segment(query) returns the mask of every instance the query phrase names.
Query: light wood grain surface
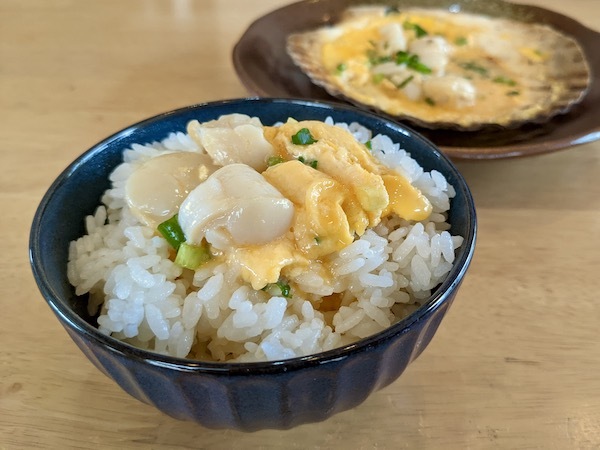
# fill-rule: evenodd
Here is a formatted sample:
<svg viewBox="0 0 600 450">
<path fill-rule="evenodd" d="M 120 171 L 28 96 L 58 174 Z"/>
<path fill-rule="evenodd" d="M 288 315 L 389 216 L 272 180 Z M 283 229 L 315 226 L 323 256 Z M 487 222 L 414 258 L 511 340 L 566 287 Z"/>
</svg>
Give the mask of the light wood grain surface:
<svg viewBox="0 0 600 450">
<path fill-rule="evenodd" d="M 247 95 L 232 69 L 231 48 L 249 24 L 264 13 L 285 4 L 285 0 L 120 0 L 100 1 L 58 0 L 0 0 L 0 302 L 0 449 L 56 448 L 109 449 L 257 448 L 562 449 L 600 447 L 600 141 L 539 157 L 489 162 L 461 162 L 457 163 L 472 189 L 479 213 L 480 234 L 474 262 L 454 305 L 430 346 L 397 382 L 373 395 L 361 406 L 323 422 L 285 431 L 238 432 L 209 430 L 190 423 L 176 421 L 129 397 L 88 362 L 66 335 L 37 290 L 28 264 L 28 231 L 37 204 L 52 181 L 69 162 L 99 140 L 132 123 L 154 114 L 193 103 Z M 527 0 L 572 16 L 591 28 L 600 29 L 600 2 L 596 0 Z"/>
</svg>

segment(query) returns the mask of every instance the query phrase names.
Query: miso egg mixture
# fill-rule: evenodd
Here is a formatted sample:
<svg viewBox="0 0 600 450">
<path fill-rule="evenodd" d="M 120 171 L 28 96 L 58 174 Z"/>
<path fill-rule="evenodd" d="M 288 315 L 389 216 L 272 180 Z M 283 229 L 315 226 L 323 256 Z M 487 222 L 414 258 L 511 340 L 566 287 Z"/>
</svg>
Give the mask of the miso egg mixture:
<svg viewBox="0 0 600 450">
<path fill-rule="evenodd" d="M 348 84 L 358 97 L 366 99 L 379 96 L 384 108 L 395 115 L 411 107 L 420 115 L 429 114 L 439 120 L 448 120 L 456 110 L 461 110 L 467 115 L 478 102 L 477 115 L 488 116 L 499 110 L 510 110 L 523 101 L 527 94 L 517 83 L 519 76 L 517 67 L 504 66 L 500 60 L 488 58 L 485 50 L 474 42 L 474 36 L 481 35 L 484 24 L 470 22 L 463 17 L 459 27 L 453 17 L 440 18 L 430 14 L 408 12 L 369 19 L 358 20 L 354 25 L 348 25 L 347 31 L 340 37 L 324 45 L 322 57 L 327 70 L 338 73 L 339 84 Z M 539 60 L 545 57 L 533 48 L 526 48 L 527 56 Z"/>
<path fill-rule="evenodd" d="M 328 258 L 351 243 L 368 228 L 376 226 L 382 218 L 394 213 L 407 220 L 421 221 L 430 215 L 432 207 L 428 199 L 397 172 L 386 167 L 373 157 L 366 145 L 357 142 L 352 134 L 343 129 L 317 121 L 296 121 L 292 119 L 277 127 L 263 126 L 258 119 L 239 114 L 231 114 L 203 124 L 193 120 L 188 125 L 188 133 L 207 154 L 184 152 L 171 153 L 150 159 L 135 170 L 128 180 L 125 188 L 126 200 L 132 212 L 141 222 L 158 230 L 172 245 L 175 262 L 188 269 L 196 269 L 210 259 L 219 258 L 238 271 L 242 279 L 258 290 L 307 269 L 317 270 L 326 278 L 329 272 Z"/>
<path fill-rule="evenodd" d="M 570 101 L 579 101 L 589 82 L 589 71 L 582 52 L 576 42 L 546 26 L 459 12 L 413 8 L 399 11 L 378 7 L 349 8 L 337 24 L 293 35 L 288 38 L 288 52 L 298 66 L 304 70 L 314 82 L 324 87 L 328 92 L 380 110 L 395 116 L 414 118 L 420 125 L 452 124 L 469 130 L 486 124 L 506 125 L 516 121 L 527 121 L 544 114 L 551 115 Z"/>
</svg>

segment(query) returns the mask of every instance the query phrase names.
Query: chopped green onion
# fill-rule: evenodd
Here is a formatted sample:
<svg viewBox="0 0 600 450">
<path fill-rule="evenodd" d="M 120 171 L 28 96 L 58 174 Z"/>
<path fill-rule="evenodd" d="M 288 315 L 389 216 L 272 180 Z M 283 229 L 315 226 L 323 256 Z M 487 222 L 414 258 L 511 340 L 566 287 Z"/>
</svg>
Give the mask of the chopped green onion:
<svg viewBox="0 0 600 450">
<path fill-rule="evenodd" d="M 207 244 L 199 246 L 189 244 L 182 242 L 176 255 L 175 264 L 188 269 L 195 270 L 212 258 Z"/>
<path fill-rule="evenodd" d="M 512 79 L 501 76 L 497 76 L 499 77 L 495 77 L 492 81 L 496 83 L 505 84 L 509 86 L 515 86 L 516 84 L 517 83 L 513 80 Z"/>
<path fill-rule="evenodd" d="M 425 74 L 429 74 L 433 71 L 429 67 L 419 62 L 415 62 L 414 64 L 410 64 L 408 67 L 420 73 Z"/>
<path fill-rule="evenodd" d="M 421 63 L 419 59 L 418 55 L 409 53 L 404 51 L 398 51 L 395 56 L 395 61 L 397 65 L 405 64 L 409 68 L 423 74 L 429 74 L 433 71 L 429 67 Z"/>
<path fill-rule="evenodd" d="M 456 39 L 454 43 L 458 46 L 463 46 L 467 44 L 468 42 L 467 38 L 462 36 L 457 38 Z"/>
<path fill-rule="evenodd" d="M 429 97 L 427 97 L 424 99 L 427 104 L 431 106 L 435 106 L 435 101 Z"/>
<path fill-rule="evenodd" d="M 372 49 L 371 49 L 367 51 L 367 56 L 371 65 L 377 65 L 392 61 L 392 57 L 391 56 L 383 55 L 385 56 L 378 55 L 376 51 Z"/>
<path fill-rule="evenodd" d="M 393 57 L 388 55 L 383 56 L 379 55 L 373 50 L 368 50 L 367 55 L 369 62 L 372 66 L 394 61 L 397 65 L 406 64 L 407 67 L 418 72 L 425 74 L 429 74 L 433 71 L 429 67 L 420 62 L 418 55 L 409 53 L 405 51 L 398 51 Z M 375 77 L 382 74 L 375 74 L 372 81 L 376 82 L 382 81 L 379 78 L 375 81 Z"/>
<path fill-rule="evenodd" d="M 296 159 L 302 163 L 311 167 L 314 169 L 317 169 L 318 165 L 318 160 L 307 160 L 302 156 L 300 156 Z"/>
<path fill-rule="evenodd" d="M 428 35 L 428 32 L 419 25 L 418 24 L 405 21 L 402 27 L 406 30 L 414 30 L 417 38 L 420 38 L 424 36 Z"/>
<path fill-rule="evenodd" d="M 369 58 L 369 61 L 371 65 L 378 65 L 383 64 L 387 62 L 391 62 L 392 60 L 391 56 L 374 56 Z"/>
<path fill-rule="evenodd" d="M 273 295 L 272 288 L 277 287 L 279 290 L 282 296 L 286 298 L 290 298 L 291 296 L 291 290 L 290 285 L 280 280 L 275 283 L 270 283 L 263 287 L 261 290 L 265 291 Z"/>
<path fill-rule="evenodd" d="M 466 70 L 472 71 L 477 73 L 483 76 L 487 76 L 488 74 L 488 70 L 484 67 L 472 61 L 468 61 L 470 62 L 466 62 L 459 64 L 460 67 Z"/>
<path fill-rule="evenodd" d="M 184 234 L 178 222 L 178 216 L 176 213 L 174 216 L 158 225 L 157 229 L 162 236 L 166 239 L 170 246 L 177 250 L 178 250 L 180 246 L 186 239 Z"/>
<path fill-rule="evenodd" d="M 410 54 L 408 52 L 402 51 L 398 51 L 395 56 L 395 61 L 396 65 L 407 64 L 410 58 Z"/>
<path fill-rule="evenodd" d="M 270 167 L 278 164 L 284 162 L 284 159 L 280 156 L 270 156 L 267 160 L 267 165 Z"/>
<path fill-rule="evenodd" d="M 336 69 L 336 73 L 339 75 L 346 70 L 347 66 L 345 65 L 347 64 L 341 63 L 337 65 Z"/>
<path fill-rule="evenodd" d="M 385 15 L 396 14 L 400 13 L 400 10 L 396 7 L 387 7 L 385 10 Z"/>
<path fill-rule="evenodd" d="M 308 129 L 309 128 L 301 128 L 296 134 L 292 136 L 292 143 L 296 145 L 310 145 L 319 141 L 315 140 Z"/>
<path fill-rule="evenodd" d="M 291 290 L 290 285 L 281 281 L 279 281 L 274 284 L 280 289 L 282 297 L 289 298 L 291 297 Z"/>
<path fill-rule="evenodd" d="M 371 140 L 368 140 L 365 144 L 365 146 L 368 148 L 366 149 L 372 150 L 372 144 Z"/>
<path fill-rule="evenodd" d="M 397 87 L 400 89 L 402 89 L 408 85 L 414 78 L 413 74 L 401 82 Z"/>
<path fill-rule="evenodd" d="M 374 84 L 378 84 L 382 82 L 385 77 L 383 74 L 379 73 L 373 75 L 372 80 Z"/>
<path fill-rule="evenodd" d="M 505 95 L 510 96 L 516 96 L 520 95 L 520 92 L 516 90 L 512 90 L 514 91 L 510 91 Z"/>
</svg>

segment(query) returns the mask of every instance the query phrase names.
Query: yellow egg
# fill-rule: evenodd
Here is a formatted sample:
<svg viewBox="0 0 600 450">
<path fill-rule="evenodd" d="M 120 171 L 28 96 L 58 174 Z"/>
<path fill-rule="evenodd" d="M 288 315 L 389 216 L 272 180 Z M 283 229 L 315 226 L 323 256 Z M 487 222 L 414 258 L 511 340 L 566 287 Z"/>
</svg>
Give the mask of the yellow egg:
<svg viewBox="0 0 600 450">
<path fill-rule="evenodd" d="M 189 194 L 180 210 L 180 223 L 187 239 L 193 238 L 192 230 L 200 229 L 202 239 L 209 240 L 208 231 L 213 229 L 223 234 L 227 246 L 221 243 L 218 258 L 224 259 L 230 267 L 236 267 L 241 278 L 257 290 L 277 281 L 282 277 L 291 278 L 311 265 L 318 264 L 324 276 L 331 272 L 329 257 L 349 245 L 369 228 L 375 226 L 387 215 L 396 214 L 407 220 L 425 220 L 432 211 L 431 204 L 425 196 L 400 174 L 380 163 L 363 144 L 359 143 L 351 133 L 341 128 L 318 121 L 303 121 L 289 120 L 280 127 L 264 127 L 264 138 L 273 149 L 276 164 L 260 173 L 241 163 L 225 165 Z M 271 212 L 271 217 L 264 217 L 265 209 L 256 206 L 256 196 L 265 195 L 268 190 L 268 198 L 282 199 L 289 203 L 290 218 L 274 229 L 273 225 L 279 218 L 279 213 Z M 247 205 L 242 228 L 247 239 L 240 239 L 233 226 L 241 220 L 239 204 Z M 298 142 L 300 132 L 311 138 Z M 269 234 L 263 233 L 260 226 L 276 232 Z"/>
</svg>

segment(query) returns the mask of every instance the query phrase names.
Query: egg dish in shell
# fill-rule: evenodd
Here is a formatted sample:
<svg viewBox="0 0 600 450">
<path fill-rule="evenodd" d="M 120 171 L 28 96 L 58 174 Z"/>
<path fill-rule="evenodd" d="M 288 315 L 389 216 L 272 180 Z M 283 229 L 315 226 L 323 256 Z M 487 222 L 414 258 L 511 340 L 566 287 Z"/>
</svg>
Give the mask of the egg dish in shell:
<svg viewBox="0 0 600 450">
<path fill-rule="evenodd" d="M 470 131 L 490 127 L 513 128 L 528 122 L 544 122 L 557 115 L 568 111 L 583 99 L 591 82 L 590 70 L 583 51 L 576 41 L 546 25 L 526 23 L 508 19 L 448 10 L 415 8 L 399 9 L 382 6 L 360 6 L 347 9 L 337 23 L 317 29 L 290 35 L 287 41 L 287 51 L 294 61 L 311 80 L 332 95 L 358 105 L 429 128 L 446 128 Z"/>
</svg>

